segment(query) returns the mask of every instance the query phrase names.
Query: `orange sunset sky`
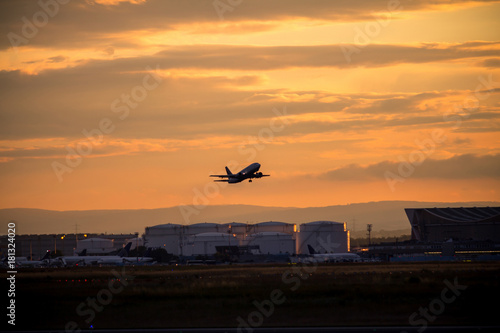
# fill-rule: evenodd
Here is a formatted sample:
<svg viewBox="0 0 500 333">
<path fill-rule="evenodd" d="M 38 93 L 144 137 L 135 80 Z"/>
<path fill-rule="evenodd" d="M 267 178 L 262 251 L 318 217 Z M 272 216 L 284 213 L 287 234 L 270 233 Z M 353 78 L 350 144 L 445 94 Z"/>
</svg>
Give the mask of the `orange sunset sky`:
<svg viewBox="0 0 500 333">
<path fill-rule="evenodd" d="M 0 208 L 24 207 L 63 210 L 159 208 L 180 205 L 252 204 L 270 206 L 321 206 L 383 200 L 457 201 L 500 201 L 500 1 L 396 0 L 376 1 L 216 0 L 184 1 L 136 0 L 54 0 L 30 1 L 0 1 L 1 30 L 0 49 Z M 213 183 L 209 175 L 223 173 L 226 164 L 235 172 L 253 162 L 262 163 L 261 171 L 272 177 L 236 184 Z"/>
</svg>

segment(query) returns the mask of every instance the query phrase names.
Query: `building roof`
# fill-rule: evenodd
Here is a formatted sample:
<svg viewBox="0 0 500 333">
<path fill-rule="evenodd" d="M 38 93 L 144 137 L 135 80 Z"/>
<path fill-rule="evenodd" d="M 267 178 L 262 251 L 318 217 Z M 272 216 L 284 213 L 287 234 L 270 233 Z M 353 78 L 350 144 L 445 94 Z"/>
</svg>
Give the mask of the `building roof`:
<svg viewBox="0 0 500 333">
<path fill-rule="evenodd" d="M 442 220 L 454 222 L 458 223 L 463 222 L 471 223 L 472 222 L 478 222 L 492 219 L 496 219 L 500 220 L 500 207 L 469 207 L 451 208 L 427 208 L 409 209 L 405 209 L 406 212 L 409 218 L 415 213 L 417 212 L 430 215 Z M 409 220 L 412 222 L 412 219 Z"/>
<path fill-rule="evenodd" d="M 292 225 L 294 224 L 284 222 L 270 221 L 266 222 L 262 222 L 254 224 L 256 225 Z"/>
<path fill-rule="evenodd" d="M 206 227 L 212 227 L 221 226 L 221 224 L 206 222 L 202 222 L 204 223 L 199 223 L 187 225 L 187 226 L 191 228 Z"/>
<path fill-rule="evenodd" d="M 113 241 L 114 240 L 103 238 L 85 238 L 87 239 L 79 240 L 79 242 L 86 243 L 100 243 L 98 242 L 107 243 L 112 243 Z"/>
<path fill-rule="evenodd" d="M 303 225 L 315 225 L 332 224 L 345 224 L 342 222 L 326 221 L 313 221 L 315 222 L 310 222 L 302 224 Z"/>
<path fill-rule="evenodd" d="M 291 238 L 292 236 L 292 235 L 288 233 L 274 232 L 260 232 L 258 233 L 252 234 L 248 237 L 258 238 L 256 237 L 284 237 Z"/>
<path fill-rule="evenodd" d="M 206 238 L 217 237 L 224 238 L 233 237 L 233 235 L 232 234 L 213 232 L 209 232 L 205 233 L 201 233 L 193 235 L 193 237 L 198 238 Z"/>
<path fill-rule="evenodd" d="M 150 228 L 159 228 L 157 229 L 164 228 L 178 228 L 183 226 L 179 224 L 166 223 L 168 224 L 162 224 L 149 227 Z"/>
<path fill-rule="evenodd" d="M 230 223 L 225 223 L 221 225 L 228 226 L 244 226 L 248 225 L 246 223 L 238 222 L 228 222 Z"/>
</svg>

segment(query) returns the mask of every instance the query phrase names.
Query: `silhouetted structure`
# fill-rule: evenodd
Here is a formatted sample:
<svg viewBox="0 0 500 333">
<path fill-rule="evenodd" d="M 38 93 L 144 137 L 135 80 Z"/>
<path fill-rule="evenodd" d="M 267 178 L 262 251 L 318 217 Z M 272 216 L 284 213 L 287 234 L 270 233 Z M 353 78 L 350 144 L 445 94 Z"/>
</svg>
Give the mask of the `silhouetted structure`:
<svg viewBox="0 0 500 333">
<path fill-rule="evenodd" d="M 411 225 L 412 239 L 424 242 L 442 242 L 450 239 L 457 240 L 491 241 L 500 242 L 500 207 L 468 207 L 466 208 L 432 208 L 404 209 L 407 215 Z"/>
</svg>

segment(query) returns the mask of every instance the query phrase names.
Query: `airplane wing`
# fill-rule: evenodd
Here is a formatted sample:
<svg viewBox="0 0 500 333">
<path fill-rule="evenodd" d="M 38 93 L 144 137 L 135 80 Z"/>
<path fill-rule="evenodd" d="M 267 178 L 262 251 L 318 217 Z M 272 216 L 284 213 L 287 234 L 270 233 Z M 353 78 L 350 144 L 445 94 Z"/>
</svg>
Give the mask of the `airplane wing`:
<svg viewBox="0 0 500 333">
<path fill-rule="evenodd" d="M 248 176 L 248 178 L 260 178 L 269 176 L 271 175 L 265 175 L 260 172 L 256 172 L 258 173 L 255 173 L 251 175 Z"/>
</svg>

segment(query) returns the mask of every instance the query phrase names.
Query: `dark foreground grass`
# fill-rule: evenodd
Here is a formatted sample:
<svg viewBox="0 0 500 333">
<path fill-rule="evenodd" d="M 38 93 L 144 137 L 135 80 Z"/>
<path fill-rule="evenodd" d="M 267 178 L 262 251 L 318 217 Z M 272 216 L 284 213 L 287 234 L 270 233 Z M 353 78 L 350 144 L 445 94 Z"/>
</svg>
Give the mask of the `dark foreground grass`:
<svg viewBox="0 0 500 333">
<path fill-rule="evenodd" d="M 426 325 L 497 325 L 496 308 L 489 303 L 500 298 L 500 263 L 446 263 L 365 264 L 305 265 L 274 265 L 187 267 L 112 267 L 92 268 L 19 270 L 16 281 L 16 329 L 67 329 L 72 332 L 79 328 L 167 328 L 200 327 L 242 327 L 244 332 L 255 326 L 321 326 L 410 325 L 422 327 Z"/>
</svg>

